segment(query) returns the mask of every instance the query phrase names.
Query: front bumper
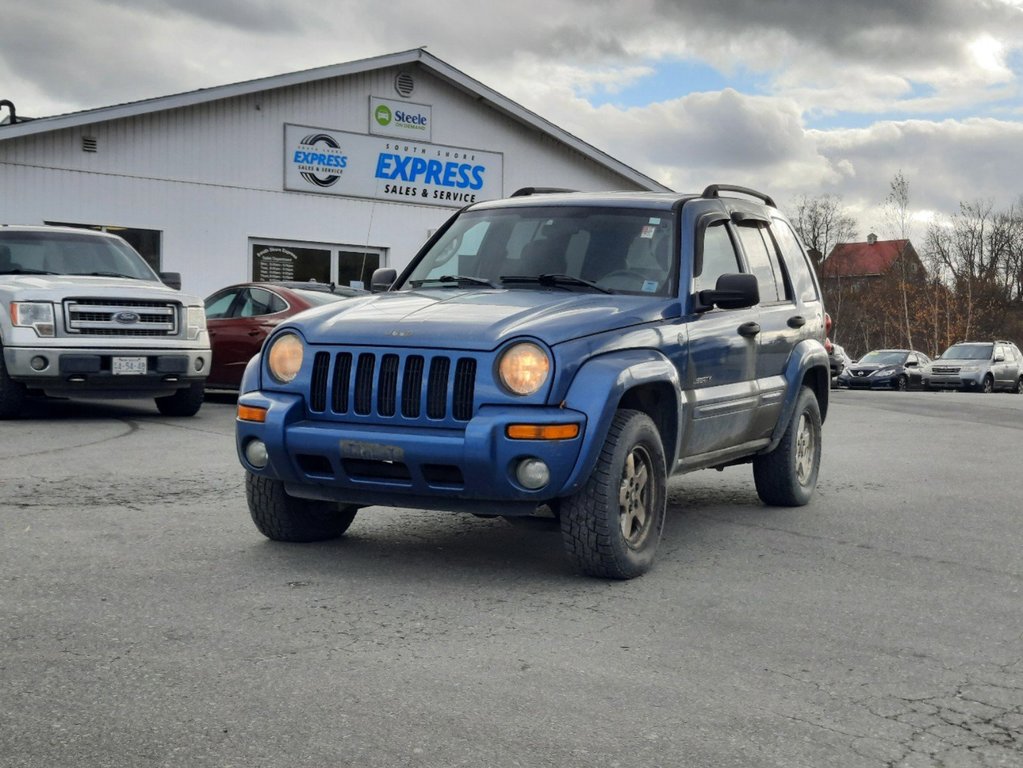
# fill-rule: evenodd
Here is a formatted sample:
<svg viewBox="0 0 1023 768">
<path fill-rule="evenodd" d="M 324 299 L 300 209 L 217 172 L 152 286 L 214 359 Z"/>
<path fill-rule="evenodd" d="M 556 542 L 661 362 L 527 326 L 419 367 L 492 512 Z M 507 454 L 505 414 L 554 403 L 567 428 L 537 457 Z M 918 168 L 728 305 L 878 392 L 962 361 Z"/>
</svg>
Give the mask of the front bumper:
<svg viewBox="0 0 1023 768">
<path fill-rule="evenodd" d="M 923 377 L 923 384 L 925 388 L 938 389 L 977 390 L 981 388 L 985 372 L 960 372 L 953 374 L 937 374 L 931 373 Z"/>
<path fill-rule="evenodd" d="M 385 425 L 309 419 L 301 396 L 278 393 L 249 392 L 238 397 L 238 405 L 266 409 L 265 422 L 236 421 L 236 449 L 245 470 L 282 481 L 290 495 L 362 505 L 409 506 L 436 509 L 465 510 L 488 514 L 529 514 L 536 506 L 560 496 L 578 461 L 585 434 L 586 418 L 583 413 L 558 407 L 481 406 L 463 429 L 428 428 L 403 424 Z M 519 440 L 506 437 L 506 427 L 513 423 L 546 424 L 577 424 L 580 432 L 576 438 L 557 440 Z M 529 490 L 516 481 L 515 470 L 521 459 L 540 459 L 549 467 L 550 479 L 542 489 Z M 252 439 L 264 442 L 269 460 L 264 468 L 253 467 L 245 458 L 245 448 Z"/>
<path fill-rule="evenodd" d="M 899 377 L 896 375 L 884 377 L 880 377 L 868 376 L 860 377 L 849 375 L 843 375 L 839 380 L 839 385 L 850 389 L 865 390 L 888 390 L 897 389 L 897 382 Z"/>
<path fill-rule="evenodd" d="M 211 355 L 210 348 L 154 349 L 95 347 L 4 347 L 3 352 L 8 375 L 28 387 L 56 395 L 78 394 L 129 396 L 136 394 L 151 396 L 168 393 L 197 382 L 202 382 L 209 375 Z M 113 358 L 145 358 L 145 374 L 114 374 Z"/>
</svg>

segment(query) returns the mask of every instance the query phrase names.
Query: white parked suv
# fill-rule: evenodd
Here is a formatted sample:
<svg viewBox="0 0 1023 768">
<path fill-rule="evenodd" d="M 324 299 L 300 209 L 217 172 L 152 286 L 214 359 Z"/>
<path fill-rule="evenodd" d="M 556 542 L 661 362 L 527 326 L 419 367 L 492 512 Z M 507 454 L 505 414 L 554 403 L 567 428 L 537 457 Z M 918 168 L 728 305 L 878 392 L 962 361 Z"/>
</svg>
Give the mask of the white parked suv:
<svg viewBox="0 0 1023 768">
<path fill-rule="evenodd" d="M 202 299 L 179 292 L 180 275 L 173 273 L 156 274 L 139 254 L 120 237 L 95 231 L 60 227 L 20 227 L 0 225 L 0 418 L 10 418 L 22 412 L 26 398 L 32 395 L 103 397 L 151 397 L 164 415 L 191 416 L 200 410 L 205 382 L 210 368 L 211 353 Z"/>
<path fill-rule="evenodd" d="M 1023 355 L 1015 344 L 1009 341 L 998 340 L 991 342 L 960 342 L 952 345 L 939 357 L 925 367 L 922 376 L 925 389 L 955 389 L 988 393 L 998 390 L 1020 393 L 1023 389 Z"/>
</svg>

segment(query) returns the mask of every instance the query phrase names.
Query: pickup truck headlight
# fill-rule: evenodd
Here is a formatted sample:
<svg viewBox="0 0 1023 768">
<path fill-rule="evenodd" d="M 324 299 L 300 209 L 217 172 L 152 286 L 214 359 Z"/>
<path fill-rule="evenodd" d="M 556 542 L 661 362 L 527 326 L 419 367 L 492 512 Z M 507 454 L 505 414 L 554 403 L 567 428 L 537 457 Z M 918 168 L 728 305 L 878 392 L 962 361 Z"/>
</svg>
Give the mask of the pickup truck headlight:
<svg viewBox="0 0 1023 768">
<path fill-rule="evenodd" d="M 526 396 L 535 393 L 546 383 L 550 370 L 550 360 L 548 354 L 536 344 L 529 342 L 521 342 L 511 346 L 502 353 L 498 365 L 499 378 L 503 386 L 513 394 Z"/>
<path fill-rule="evenodd" d="M 294 380 L 301 368 L 304 354 L 304 346 L 300 338 L 295 333 L 285 333 L 275 338 L 267 351 L 267 362 L 269 373 L 278 383 L 287 384 Z"/>
<path fill-rule="evenodd" d="M 11 302 L 10 307 L 10 313 L 13 326 L 33 328 L 39 337 L 55 337 L 54 313 L 53 304 L 48 302 Z"/>
<path fill-rule="evenodd" d="M 186 317 L 186 339 L 191 340 L 198 339 L 201 333 L 207 329 L 206 319 L 204 307 L 200 306 L 188 306 Z"/>
</svg>

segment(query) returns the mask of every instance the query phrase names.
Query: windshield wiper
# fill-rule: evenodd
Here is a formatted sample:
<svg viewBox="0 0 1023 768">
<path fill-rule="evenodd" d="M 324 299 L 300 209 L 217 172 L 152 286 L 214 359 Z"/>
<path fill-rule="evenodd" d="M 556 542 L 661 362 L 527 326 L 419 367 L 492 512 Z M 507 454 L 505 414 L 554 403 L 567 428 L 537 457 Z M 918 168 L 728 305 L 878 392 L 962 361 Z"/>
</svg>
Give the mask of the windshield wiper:
<svg viewBox="0 0 1023 768">
<path fill-rule="evenodd" d="M 561 273 L 545 273 L 537 276 L 523 275 L 509 275 L 500 277 L 501 282 L 510 284 L 521 283 L 538 283 L 543 286 L 556 286 L 560 287 L 571 286 L 583 286 L 607 294 L 614 292 L 584 279 Z"/>
<path fill-rule="evenodd" d="M 484 286 L 493 288 L 497 287 L 490 281 L 479 277 L 460 275 L 444 275 L 438 278 L 427 278 L 420 280 L 410 280 L 410 285 L 414 288 L 419 288 L 425 285 L 432 284 L 439 284 L 454 287 L 461 287 L 466 284 Z"/>
<path fill-rule="evenodd" d="M 20 268 L 15 268 L 0 270 L 0 274 L 21 274 L 44 275 L 57 275 L 62 273 L 51 271 L 18 267 Z"/>
<path fill-rule="evenodd" d="M 94 276 L 111 277 L 131 279 L 140 279 L 134 276 L 112 271 L 95 271 L 87 273 L 73 273 L 85 276 Z"/>
</svg>

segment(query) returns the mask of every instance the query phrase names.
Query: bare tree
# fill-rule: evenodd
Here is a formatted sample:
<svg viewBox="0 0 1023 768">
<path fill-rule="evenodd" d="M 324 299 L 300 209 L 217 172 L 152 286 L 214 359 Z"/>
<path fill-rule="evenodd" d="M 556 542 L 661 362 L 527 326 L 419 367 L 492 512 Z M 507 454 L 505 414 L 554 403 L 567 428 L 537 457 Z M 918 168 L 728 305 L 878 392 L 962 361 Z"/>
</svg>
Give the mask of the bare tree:
<svg viewBox="0 0 1023 768">
<path fill-rule="evenodd" d="M 909 265 L 906 256 L 906 248 L 911 238 L 911 215 L 909 207 L 909 183 L 900 169 L 890 182 L 890 191 L 884 203 L 885 216 L 890 227 L 904 244 L 897 260 L 900 278 L 899 283 L 902 307 L 902 320 L 909 348 L 914 349 L 909 309 L 908 285 L 910 277 L 907 273 Z"/>
</svg>

